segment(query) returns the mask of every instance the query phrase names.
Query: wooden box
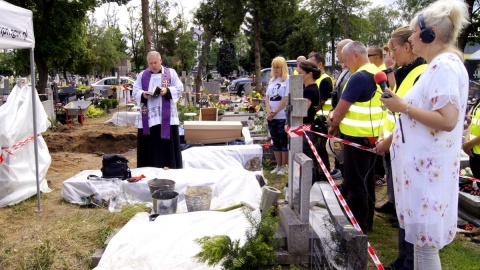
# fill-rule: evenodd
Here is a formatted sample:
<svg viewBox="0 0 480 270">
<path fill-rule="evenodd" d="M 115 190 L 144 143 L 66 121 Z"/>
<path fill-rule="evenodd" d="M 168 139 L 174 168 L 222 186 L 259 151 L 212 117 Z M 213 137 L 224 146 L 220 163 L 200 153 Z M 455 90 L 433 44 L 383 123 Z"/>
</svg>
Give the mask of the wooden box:
<svg viewBox="0 0 480 270">
<path fill-rule="evenodd" d="M 185 140 L 187 144 L 196 143 L 202 143 L 206 144 L 211 143 L 217 143 L 228 142 L 236 140 L 244 140 L 242 133 L 242 125 L 240 121 L 184 121 L 184 130 Z"/>
</svg>

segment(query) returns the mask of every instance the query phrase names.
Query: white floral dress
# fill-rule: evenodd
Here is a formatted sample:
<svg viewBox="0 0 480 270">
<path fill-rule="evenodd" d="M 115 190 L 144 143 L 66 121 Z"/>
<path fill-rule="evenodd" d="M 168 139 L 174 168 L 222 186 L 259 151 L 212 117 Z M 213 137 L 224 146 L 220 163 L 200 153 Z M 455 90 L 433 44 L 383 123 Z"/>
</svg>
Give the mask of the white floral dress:
<svg viewBox="0 0 480 270">
<path fill-rule="evenodd" d="M 462 134 L 469 87 L 468 75 L 463 63 L 454 53 L 444 53 L 434 58 L 412 89 L 404 96 L 405 100 L 413 106 L 429 110 L 437 110 L 451 103 L 459 110 L 457 125 L 451 132 L 434 130 L 410 118 L 404 114 L 400 115 L 402 123 L 405 143 L 402 142 L 402 136 L 399 123 L 395 125 L 392 144 L 390 150 L 396 202 L 396 208 L 400 226 L 406 230 L 406 241 L 418 246 L 428 245 L 440 249 L 453 240 L 456 233 L 458 209 L 458 183 Z"/>
</svg>

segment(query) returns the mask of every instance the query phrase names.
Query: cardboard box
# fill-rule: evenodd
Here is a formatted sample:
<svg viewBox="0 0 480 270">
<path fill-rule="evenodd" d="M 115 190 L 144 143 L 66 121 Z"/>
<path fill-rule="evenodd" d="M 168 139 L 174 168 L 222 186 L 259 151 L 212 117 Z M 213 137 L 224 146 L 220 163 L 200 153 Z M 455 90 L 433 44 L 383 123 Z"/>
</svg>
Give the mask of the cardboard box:
<svg viewBox="0 0 480 270">
<path fill-rule="evenodd" d="M 242 135 L 242 125 L 240 121 L 184 121 L 184 128 L 185 140 L 187 144 L 196 143 L 217 143 L 228 142 L 236 140 L 244 140 L 244 137 Z"/>
<path fill-rule="evenodd" d="M 218 112 L 217 108 L 201 108 L 200 111 L 199 120 L 202 121 L 218 121 Z"/>
</svg>

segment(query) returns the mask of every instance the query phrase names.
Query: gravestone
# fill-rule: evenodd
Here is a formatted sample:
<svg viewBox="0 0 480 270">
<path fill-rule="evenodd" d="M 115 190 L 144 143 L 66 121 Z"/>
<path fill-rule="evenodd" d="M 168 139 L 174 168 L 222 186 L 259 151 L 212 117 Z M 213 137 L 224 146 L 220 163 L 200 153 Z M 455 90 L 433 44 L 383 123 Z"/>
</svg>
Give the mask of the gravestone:
<svg viewBox="0 0 480 270">
<path fill-rule="evenodd" d="M 216 102 L 214 103 L 218 102 L 220 93 L 220 85 L 217 81 L 213 81 L 211 82 L 204 82 L 204 86 L 206 89 L 209 95 L 213 95 L 213 100 Z M 212 98 L 209 98 L 209 100 L 212 100 Z"/>
<path fill-rule="evenodd" d="M 302 144 L 303 138 L 300 136 L 290 138 L 289 161 L 288 165 L 289 172 L 288 187 L 287 191 L 289 200 L 289 205 L 278 208 L 280 217 L 280 224 L 286 235 L 287 246 L 287 250 L 290 255 L 297 256 L 308 256 L 309 250 L 309 194 L 311 185 L 313 161 L 304 154 Z M 288 122 L 291 127 L 303 126 L 303 117 L 307 115 L 307 100 L 303 98 L 303 89 L 302 76 L 290 76 L 290 94 L 287 109 L 289 117 Z"/>
</svg>

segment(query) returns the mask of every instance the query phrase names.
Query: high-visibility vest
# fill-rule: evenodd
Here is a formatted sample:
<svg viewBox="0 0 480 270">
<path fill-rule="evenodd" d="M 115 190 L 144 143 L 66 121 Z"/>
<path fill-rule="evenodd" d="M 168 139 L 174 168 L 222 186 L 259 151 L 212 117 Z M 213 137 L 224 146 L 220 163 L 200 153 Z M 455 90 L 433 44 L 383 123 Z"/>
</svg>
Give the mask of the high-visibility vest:
<svg viewBox="0 0 480 270">
<path fill-rule="evenodd" d="M 327 116 L 332 108 L 332 101 L 331 96 L 324 104 L 322 108 L 319 108 L 319 110 L 317 113 L 317 115 L 323 115 Z M 326 78 L 328 78 L 331 80 L 332 84 L 332 88 L 331 90 L 333 91 L 334 82 L 332 77 L 331 77 L 325 73 L 324 73 L 322 74 L 321 74 L 320 78 L 316 80 L 316 83 L 319 88 L 320 88 L 321 81 Z"/>
<path fill-rule="evenodd" d="M 478 104 L 477 104 L 472 112 L 472 120 L 470 126 L 470 140 L 474 139 L 475 137 L 480 136 L 480 103 Z M 476 144 L 473 148 L 473 153 L 478 154 L 480 154 L 480 144 Z"/>
<path fill-rule="evenodd" d="M 377 85 L 376 91 L 371 100 L 364 102 L 356 102 L 351 105 L 343 120 L 341 121 L 339 126 L 341 133 L 349 136 L 358 137 L 378 137 L 378 135 L 381 131 L 384 116 L 384 112 L 382 109 L 382 102 L 380 101 L 381 89 L 379 85 Z M 356 72 L 365 71 L 372 74 L 372 81 L 373 79 L 373 75 L 380 71 L 374 64 L 366 64 L 358 69 L 349 79 L 345 85 L 344 90 L 348 85 L 349 81 L 354 75 Z"/>
<path fill-rule="evenodd" d="M 416 80 L 423 72 L 427 68 L 428 64 L 423 64 L 418 66 L 411 70 L 402 82 L 400 86 L 396 92 L 396 94 L 402 97 L 412 88 Z M 386 138 L 392 133 L 395 126 L 396 120 L 398 120 L 398 113 L 394 113 L 388 110 L 383 124 L 383 137 Z"/>
</svg>

